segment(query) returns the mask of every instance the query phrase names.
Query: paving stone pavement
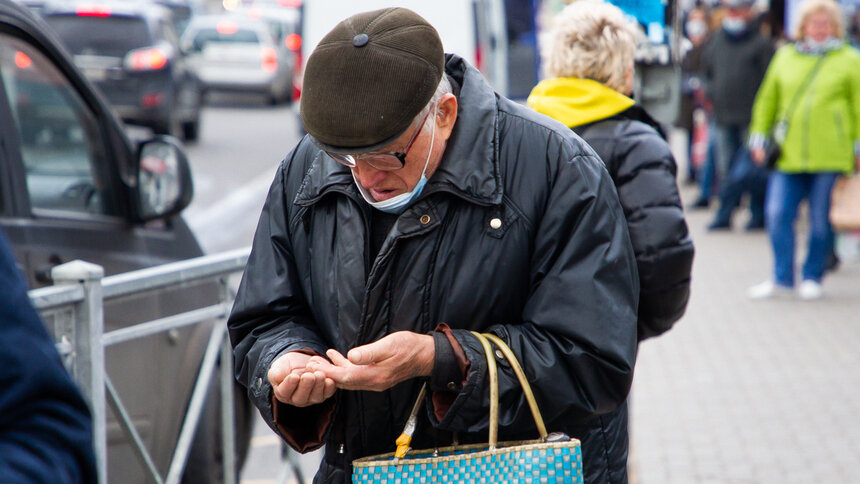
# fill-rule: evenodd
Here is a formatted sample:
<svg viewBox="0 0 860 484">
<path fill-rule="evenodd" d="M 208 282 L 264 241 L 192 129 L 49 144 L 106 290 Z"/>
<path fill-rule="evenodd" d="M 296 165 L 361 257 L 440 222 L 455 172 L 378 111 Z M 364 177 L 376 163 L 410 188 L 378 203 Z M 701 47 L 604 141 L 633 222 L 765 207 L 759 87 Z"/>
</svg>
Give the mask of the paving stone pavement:
<svg viewBox="0 0 860 484">
<path fill-rule="evenodd" d="M 815 302 L 792 299 L 752 301 L 745 296 L 747 288 L 768 278 L 773 261 L 766 234 L 743 232 L 744 216 L 736 217 L 734 231 L 713 233 L 704 230 L 713 215 L 713 211 L 687 211 L 688 222 L 696 247 L 691 298 L 686 314 L 669 333 L 641 344 L 631 398 L 631 484 L 860 483 L 860 272 L 860 262 L 846 262 L 824 281 L 824 298 Z M 681 190 L 686 203 L 693 199 L 694 189 Z M 799 240 L 798 257 L 805 255 L 804 240 Z"/>
</svg>

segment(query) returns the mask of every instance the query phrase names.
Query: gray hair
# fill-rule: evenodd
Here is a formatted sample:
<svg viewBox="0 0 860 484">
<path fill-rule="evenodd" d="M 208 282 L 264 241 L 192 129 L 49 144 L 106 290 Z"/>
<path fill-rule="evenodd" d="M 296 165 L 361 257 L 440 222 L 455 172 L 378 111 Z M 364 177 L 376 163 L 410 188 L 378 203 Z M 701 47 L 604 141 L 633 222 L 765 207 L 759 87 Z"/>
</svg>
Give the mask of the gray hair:
<svg viewBox="0 0 860 484">
<path fill-rule="evenodd" d="M 418 115 L 413 120 L 413 125 L 418 126 L 440 99 L 446 94 L 452 94 L 453 90 L 450 82 L 445 74 L 443 73 L 441 80 L 434 93 L 431 99 Z"/>
<path fill-rule="evenodd" d="M 622 93 L 626 91 L 626 79 L 633 64 L 639 31 L 617 6 L 598 0 L 578 0 L 565 7 L 553 20 L 553 27 L 543 39 L 542 53 L 546 67 L 547 75 L 551 77 L 567 77 L 591 79 Z"/>
</svg>

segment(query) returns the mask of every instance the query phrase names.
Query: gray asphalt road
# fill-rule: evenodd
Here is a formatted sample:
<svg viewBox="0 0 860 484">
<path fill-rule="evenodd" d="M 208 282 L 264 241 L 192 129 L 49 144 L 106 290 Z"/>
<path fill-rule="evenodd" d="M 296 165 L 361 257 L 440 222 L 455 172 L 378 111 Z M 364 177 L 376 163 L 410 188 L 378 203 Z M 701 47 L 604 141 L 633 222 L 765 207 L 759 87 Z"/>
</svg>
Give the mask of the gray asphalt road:
<svg viewBox="0 0 860 484">
<path fill-rule="evenodd" d="M 227 96 L 210 97 L 212 104 L 204 110 L 200 140 L 186 149 L 192 169 L 195 187 L 194 199 L 184 215 L 208 254 L 249 246 L 268 190 L 278 165 L 299 139 L 299 125 L 296 112 L 289 106 L 270 107 L 253 97 Z M 298 482 L 293 472 L 284 466 L 280 439 L 257 417 L 249 455 L 240 476 L 241 484 L 274 484 Z M 309 483 L 318 465 L 320 456 L 316 453 L 296 458 L 301 471 Z"/>
</svg>

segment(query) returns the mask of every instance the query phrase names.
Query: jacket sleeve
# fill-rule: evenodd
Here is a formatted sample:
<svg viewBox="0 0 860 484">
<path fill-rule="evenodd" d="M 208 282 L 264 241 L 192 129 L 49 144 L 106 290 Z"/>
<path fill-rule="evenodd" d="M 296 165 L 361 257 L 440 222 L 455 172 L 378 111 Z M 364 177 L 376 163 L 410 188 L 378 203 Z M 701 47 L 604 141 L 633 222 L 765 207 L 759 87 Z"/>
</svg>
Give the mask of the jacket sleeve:
<svg viewBox="0 0 860 484">
<path fill-rule="evenodd" d="M 288 215 L 286 198 L 287 169 L 289 162 L 285 161 L 272 184 L 257 227 L 251 252 L 228 323 L 229 334 L 234 350 L 235 375 L 238 381 L 248 389 L 248 394 L 272 429 L 300 451 L 312 450 L 322 444 L 321 438 L 333 410 L 333 398 L 322 404 L 301 409 L 282 404 L 273 399 L 272 388 L 266 375 L 274 359 L 286 352 L 293 351 L 324 355 L 329 346 L 318 333 L 300 284 L 288 231 Z"/>
<path fill-rule="evenodd" d="M 640 285 L 638 313 L 638 341 L 664 333 L 684 314 L 689 298 L 694 247 L 686 223 L 676 182 L 676 164 L 668 144 L 649 127 L 635 122 L 629 133 L 612 143 L 614 150 L 613 159 L 618 160 L 614 176 L 614 180 L 625 216 L 637 263 Z"/>
<path fill-rule="evenodd" d="M 765 136 L 769 135 L 771 130 L 776 122 L 781 104 L 781 94 L 779 88 L 779 80 L 781 65 L 782 49 L 779 50 L 773 58 L 768 67 L 763 80 L 756 95 L 752 110 L 752 117 L 749 130 L 751 136 Z"/>
<path fill-rule="evenodd" d="M 536 217 L 534 246 L 530 275 L 531 291 L 518 320 L 488 325 L 486 330 L 496 333 L 509 344 L 524 368 L 546 422 L 558 424 L 549 431 L 570 431 L 571 426 L 583 424 L 591 418 L 614 410 L 625 401 L 631 384 L 636 353 L 636 317 L 638 281 L 634 257 L 625 222 L 615 189 L 602 162 L 590 150 L 558 162 L 544 206 L 543 215 Z M 488 391 L 486 358 L 478 340 L 466 330 L 453 330 L 456 338 L 465 351 L 471 364 L 466 383 L 441 421 L 431 420 L 445 430 L 472 432 L 485 431 L 487 427 Z M 534 437 L 534 425 L 514 373 L 504 365 L 500 369 L 500 428 L 517 429 Z"/>
<path fill-rule="evenodd" d="M 96 470 L 92 442 L 92 426 L 88 408 L 65 369 L 41 321 L 29 302 L 24 281 L 18 272 L 2 233 L 0 233 L 0 389 L 0 481 L 11 483 L 48 482 L 53 483 L 85 483 L 96 482 Z"/>
<path fill-rule="evenodd" d="M 860 53 L 856 49 L 852 49 L 850 58 L 854 67 L 848 70 L 850 78 L 849 81 L 849 111 L 853 119 L 854 132 L 853 137 L 854 154 L 855 158 L 860 157 Z"/>
</svg>

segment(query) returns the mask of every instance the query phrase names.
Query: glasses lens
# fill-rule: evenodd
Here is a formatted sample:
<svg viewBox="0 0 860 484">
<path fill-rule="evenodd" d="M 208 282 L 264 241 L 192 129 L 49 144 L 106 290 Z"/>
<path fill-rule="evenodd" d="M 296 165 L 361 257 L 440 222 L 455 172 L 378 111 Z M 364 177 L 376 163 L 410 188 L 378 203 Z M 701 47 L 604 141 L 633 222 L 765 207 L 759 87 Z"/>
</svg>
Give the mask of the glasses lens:
<svg viewBox="0 0 860 484">
<path fill-rule="evenodd" d="M 360 157 L 361 161 L 365 162 L 377 170 L 386 171 L 391 171 L 400 169 L 403 167 L 403 163 L 395 156 L 386 154 L 375 154 L 373 155 L 369 155 L 365 157 Z"/>
</svg>

